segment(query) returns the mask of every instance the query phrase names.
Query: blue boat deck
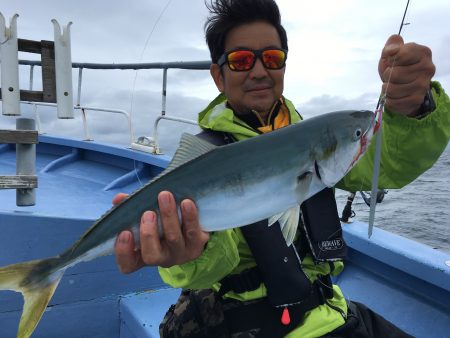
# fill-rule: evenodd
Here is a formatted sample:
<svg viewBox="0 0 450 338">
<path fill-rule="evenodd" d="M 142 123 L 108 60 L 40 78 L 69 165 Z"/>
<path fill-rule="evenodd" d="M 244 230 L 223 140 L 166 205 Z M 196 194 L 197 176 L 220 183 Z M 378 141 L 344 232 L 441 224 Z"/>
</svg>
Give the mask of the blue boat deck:
<svg viewBox="0 0 450 338">
<path fill-rule="evenodd" d="M 112 197 L 118 192 L 131 192 L 139 187 L 141 182 L 145 182 L 162 171 L 167 165 L 170 159 L 163 155 L 155 156 L 121 147 L 89 142 L 58 138 L 49 136 L 40 136 L 40 142 L 37 146 L 36 169 L 38 177 L 37 202 L 35 206 L 27 207 L 16 207 L 15 190 L 0 190 L 0 211 L 32 214 L 37 216 L 62 217 L 77 219 L 96 219 L 111 206 Z M 15 145 L 0 144 L 0 174 L 5 175 L 15 175 Z"/>
</svg>

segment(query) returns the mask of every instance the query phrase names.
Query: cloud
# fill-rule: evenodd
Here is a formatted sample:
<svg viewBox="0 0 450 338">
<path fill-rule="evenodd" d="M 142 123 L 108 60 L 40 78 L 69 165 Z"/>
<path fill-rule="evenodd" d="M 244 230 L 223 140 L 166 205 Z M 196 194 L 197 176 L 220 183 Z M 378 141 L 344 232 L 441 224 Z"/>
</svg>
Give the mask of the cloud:
<svg viewBox="0 0 450 338">
<path fill-rule="evenodd" d="M 356 110 L 374 110 L 377 103 L 377 96 L 373 93 L 365 93 L 358 97 L 347 99 L 343 97 L 337 96 L 323 95 L 315 97 L 297 107 L 297 109 L 304 118 L 308 118 L 330 112 L 334 111 L 351 109 Z"/>
<path fill-rule="evenodd" d="M 448 46 L 450 46 L 450 34 L 441 37 L 440 42 L 436 49 L 433 52 L 433 58 L 437 68 L 436 73 L 437 77 L 446 77 L 449 84 L 450 84 L 450 64 L 448 55 Z"/>
<path fill-rule="evenodd" d="M 86 0 L 80 0 L 76 2 L 51 0 L 42 0 L 35 6 L 27 0 L 16 0 L 12 2 L 6 1 L 2 6 L 1 10 L 7 20 L 15 13 L 19 13 L 18 26 L 19 37 L 34 40 L 53 40 L 53 27 L 50 20 L 56 18 L 61 25 L 65 25 L 69 22 L 74 22 L 71 28 L 73 61 L 82 62 L 139 62 L 142 57 L 142 62 L 167 60 L 174 55 L 190 56 L 179 52 L 184 48 L 198 45 L 204 46 L 203 23 L 206 16 L 206 9 L 202 1 L 183 1 L 177 0 L 159 1 L 136 0 L 125 4 L 123 1 L 115 1 L 101 2 Z M 178 54 L 166 53 L 166 47 L 174 48 L 178 49 Z M 205 46 L 204 57 L 208 56 Z"/>
<path fill-rule="evenodd" d="M 377 72 L 377 63 L 381 49 L 389 35 L 397 30 L 405 5 L 389 2 L 366 3 L 344 0 L 337 5 L 331 1 L 321 1 L 313 3 L 278 0 L 283 20 L 288 31 L 290 49 L 284 94 L 299 107 L 299 111 L 306 116 L 342 109 L 374 109 L 381 85 Z M 72 20 L 72 60 L 78 62 L 116 63 L 209 60 L 209 54 L 205 44 L 203 26 L 208 13 L 203 0 L 177 0 L 159 1 L 137 0 L 128 3 L 112 0 L 107 3 L 87 0 L 70 1 L 42 0 L 35 4 L 26 0 L 5 1 L 1 9 L 7 20 L 15 13 L 19 13 L 18 28 L 20 38 L 53 40 L 53 28 L 49 20 L 56 18 L 63 26 Z M 122 71 L 98 71 L 84 69 L 81 103 L 86 105 L 116 108 L 131 111 L 137 135 L 152 133 L 153 119 L 161 112 L 162 70 Z M 447 56 L 450 37 L 443 27 L 450 5 L 447 0 L 435 0 L 425 3 L 412 3 L 406 20 L 412 23 L 404 29 L 405 41 L 415 41 L 431 46 L 437 68 L 436 79 L 440 80 L 445 88 L 450 87 L 450 64 Z M 172 70 L 168 71 L 167 114 L 193 118 L 218 93 L 208 71 Z M 110 140 L 126 142 L 124 117 L 115 114 L 88 112 L 88 121 L 94 136 L 100 135 Z M 49 122 L 57 113 L 40 108 L 42 123 L 46 131 L 64 132 L 84 138 L 79 110 L 72 127 L 70 121 Z M 21 68 L 21 88 L 28 88 L 29 71 Z M 14 126 L 13 118 L 0 117 L 0 128 Z M 40 89 L 40 71 L 36 66 L 34 78 L 34 89 Z M 30 106 L 21 105 L 25 116 L 35 116 Z M 73 70 L 75 98 L 78 70 Z M 172 122 L 163 121 L 160 128 L 172 128 Z M 119 132 L 115 132 L 109 124 L 120 124 Z M 35 58 L 31 53 L 26 58 Z"/>
</svg>

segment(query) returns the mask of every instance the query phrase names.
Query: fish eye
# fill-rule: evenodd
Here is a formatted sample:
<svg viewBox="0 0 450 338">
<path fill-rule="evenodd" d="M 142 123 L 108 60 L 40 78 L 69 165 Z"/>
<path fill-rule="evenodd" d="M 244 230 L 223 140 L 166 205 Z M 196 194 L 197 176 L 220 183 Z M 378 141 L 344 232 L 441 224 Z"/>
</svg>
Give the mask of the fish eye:
<svg viewBox="0 0 450 338">
<path fill-rule="evenodd" d="M 362 134 L 362 130 L 363 129 L 359 128 L 357 129 L 356 129 L 354 133 L 353 138 L 355 141 L 361 138 Z"/>
</svg>

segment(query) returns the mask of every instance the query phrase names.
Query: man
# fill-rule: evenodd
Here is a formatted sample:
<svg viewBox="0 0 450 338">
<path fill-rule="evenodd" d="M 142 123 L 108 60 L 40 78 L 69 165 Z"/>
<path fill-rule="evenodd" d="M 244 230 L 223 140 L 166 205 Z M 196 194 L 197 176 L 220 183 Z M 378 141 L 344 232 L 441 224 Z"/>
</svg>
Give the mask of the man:
<svg viewBox="0 0 450 338">
<path fill-rule="evenodd" d="M 162 337 L 301 337 L 333 336 L 338 337 L 405 337 L 409 336 L 362 305 L 346 301 L 339 287 L 331 285 L 330 274 L 336 275 L 343 270 L 342 252 L 325 260 L 319 260 L 308 243 L 308 236 L 316 232 L 320 238 L 323 224 L 302 224 L 295 245 L 288 248 L 273 244 L 270 248 L 270 256 L 286 250 L 300 257 L 302 268 L 282 271 L 268 263 L 262 241 L 271 238 L 266 226 L 260 224 L 208 234 L 202 231 L 199 223 L 195 201 L 185 200 L 180 203 L 181 220 L 178 215 L 176 202 L 170 192 L 164 191 L 158 195 L 161 221 L 164 229 L 164 238 L 159 239 L 156 212 L 148 211 L 142 215 L 140 231 L 141 246 L 139 252 L 134 250 L 133 235 L 127 231 L 120 234 L 116 244 L 117 263 L 123 273 L 130 273 L 146 265 L 157 265 L 163 280 L 173 286 L 185 289 L 175 307 L 168 312 L 161 327 Z M 199 125 L 210 133 L 209 139 L 220 144 L 239 141 L 301 120 L 292 103 L 283 96 L 285 65 L 288 49 L 286 33 L 280 22 L 278 7 L 273 0 L 218 0 L 208 6 L 211 15 L 206 24 L 206 38 L 212 58 L 211 75 L 221 94 L 199 115 Z M 431 52 L 427 47 L 415 44 L 404 44 L 400 36 L 394 35 L 389 38 L 382 52 L 378 68 L 385 91 L 389 82 L 383 131 L 384 144 L 382 158 L 382 171 L 379 184 L 386 188 L 399 188 L 412 181 L 435 162 L 450 139 L 450 121 L 449 100 L 438 83 L 431 81 L 435 68 L 431 59 Z M 371 163 L 373 146 L 368 153 L 337 186 L 352 191 L 371 188 Z M 280 272 L 298 283 L 282 283 L 283 287 L 275 287 Z M 327 197 L 315 204 L 321 208 L 335 202 Z M 283 299 L 298 291 L 295 302 L 283 303 Z M 119 203 L 126 195 L 118 194 L 112 202 Z M 305 288 L 311 291 L 311 295 L 300 295 Z"/>
</svg>

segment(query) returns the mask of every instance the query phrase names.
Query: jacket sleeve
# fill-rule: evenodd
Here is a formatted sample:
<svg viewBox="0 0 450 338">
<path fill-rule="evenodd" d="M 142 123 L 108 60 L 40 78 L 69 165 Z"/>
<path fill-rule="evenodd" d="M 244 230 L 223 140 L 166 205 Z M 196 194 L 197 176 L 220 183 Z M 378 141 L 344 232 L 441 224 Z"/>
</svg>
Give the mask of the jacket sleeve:
<svg viewBox="0 0 450 338">
<path fill-rule="evenodd" d="M 194 289 L 209 288 L 215 283 L 223 278 L 236 268 L 240 260 L 238 252 L 238 246 L 240 239 L 236 232 L 231 229 L 212 233 L 205 249 L 200 257 L 193 261 L 180 265 L 176 265 L 169 268 L 163 268 L 159 267 L 159 273 L 164 282 L 175 288 L 189 288 Z"/>
<path fill-rule="evenodd" d="M 400 188 L 410 183 L 427 170 L 436 162 L 446 147 L 450 138 L 450 99 L 438 82 L 432 82 L 433 96 L 437 107 L 432 113 L 421 119 L 407 117 L 387 111 L 383 114 L 382 137 L 382 148 L 379 181 L 379 188 L 386 188 L 393 189 Z M 375 150 L 375 139 L 373 139 L 366 153 L 357 164 L 335 187 L 349 191 L 370 190 Z"/>
</svg>

